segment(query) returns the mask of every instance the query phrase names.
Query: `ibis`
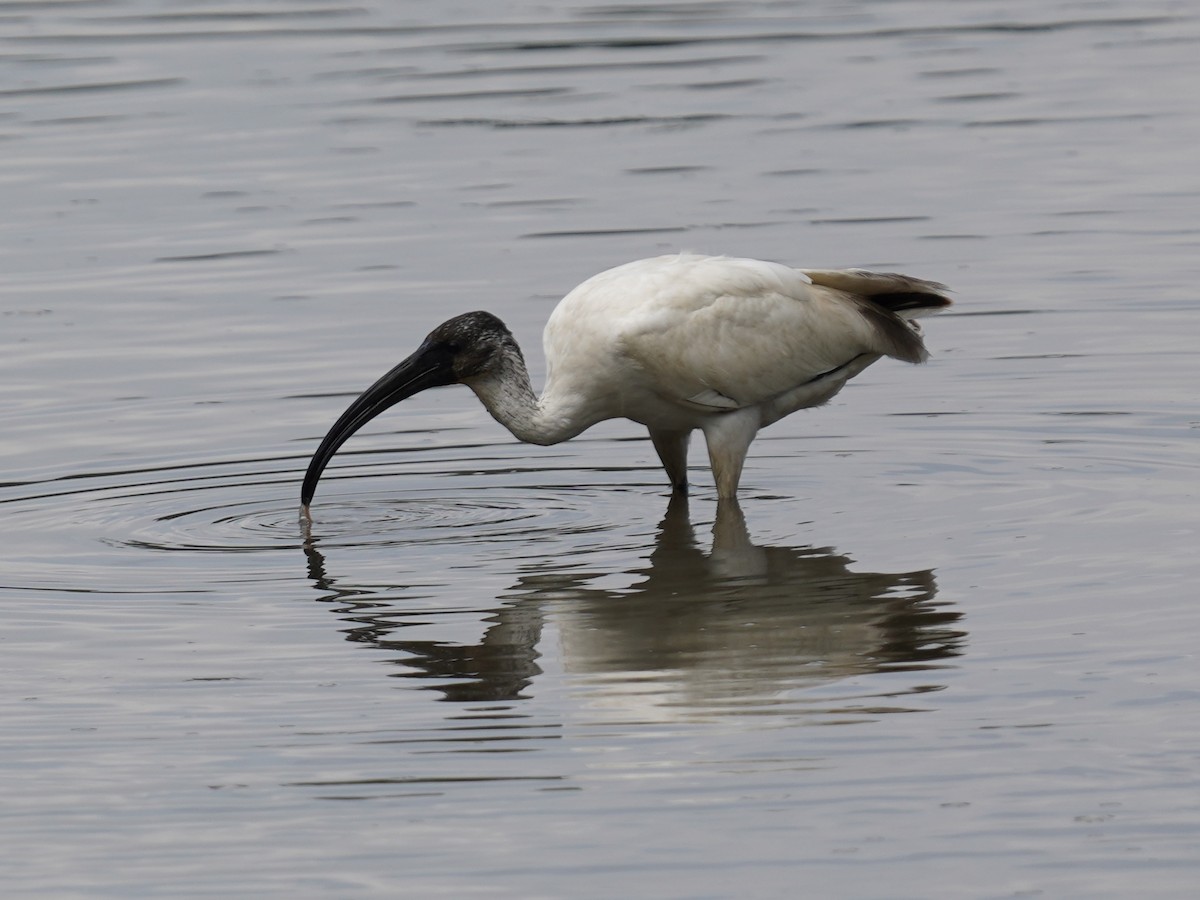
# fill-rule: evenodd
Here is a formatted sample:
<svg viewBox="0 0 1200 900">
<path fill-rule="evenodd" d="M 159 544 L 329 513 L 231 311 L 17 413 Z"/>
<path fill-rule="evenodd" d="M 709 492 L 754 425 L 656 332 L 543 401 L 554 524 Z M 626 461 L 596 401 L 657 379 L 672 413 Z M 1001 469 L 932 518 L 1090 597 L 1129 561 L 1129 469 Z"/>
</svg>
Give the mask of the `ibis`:
<svg viewBox="0 0 1200 900">
<path fill-rule="evenodd" d="M 748 449 L 759 430 L 800 409 L 827 403 L 852 378 L 884 356 L 915 364 L 928 357 L 916 319 L 950 306 L 943 284 L 907 276 L 854 269 L 832 270 L 802 269 L 755 259 L 679 254 L 630 262 L 597 274 L 570 291 L 551 312 L 543 335 L 547 377 L 542 396 L 535 395 L 518 342 L 500 319 L 487 312 L 467 312 L 436 326 L 414 352 L 361 394 L 335 422 L 312 457 L 302 484 L 301 501 L 306 516 L 324 467 L 347 439 L 383 411 L 428 388 L 461 383 L 472 389 L 491 415 L 521 441 L 546 446 L 570 439 L 600 421 L 623 417 L 645 425 L 674 492 L 687 491 L 687 451 L 691 432 L 702 430 L 719 499 L 735 498 Z"/>
</svg>

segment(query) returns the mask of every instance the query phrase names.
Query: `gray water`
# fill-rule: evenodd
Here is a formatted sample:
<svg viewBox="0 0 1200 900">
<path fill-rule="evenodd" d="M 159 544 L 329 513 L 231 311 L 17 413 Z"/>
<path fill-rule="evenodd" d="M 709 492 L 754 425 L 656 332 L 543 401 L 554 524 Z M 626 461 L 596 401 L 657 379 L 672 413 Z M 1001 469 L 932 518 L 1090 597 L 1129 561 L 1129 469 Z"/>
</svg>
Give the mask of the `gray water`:
<svg viewBox="0 0 1200 900">
<path fill-rule="evenodd" d="M 1200 233 L 1200 10 L 1183 0 L 590 3 L 178 3 L 115 1 L 0 4 L 0 547 L 0 883 L 10 897 L 1186 897 L 1200 876 L 1200 542 L 1197 537 Z M 690 506 L 673 503 L 641 427 L 613 421 L 553 449 L 517 445 L 462 388 L 427 392 L 375 422 L 340 452 L 322 483 L 308 541 L 297 518 L 300 474 L 321 436 L 350 400 L 450 314 L 485 307 L 509 321 L 541 382 L 540 329 L 558 297 L 590 274 L 623 261 L 681 249 L 762 257 L 800 265 L 884 267 L 950 283 L 958 305 L 928 325 L 929 365 L 876 364 L 826 408 L 794 415 L 759 437 L 743 478 L 742 513 L 718 508 L 699 447 Z"/>
</svg>

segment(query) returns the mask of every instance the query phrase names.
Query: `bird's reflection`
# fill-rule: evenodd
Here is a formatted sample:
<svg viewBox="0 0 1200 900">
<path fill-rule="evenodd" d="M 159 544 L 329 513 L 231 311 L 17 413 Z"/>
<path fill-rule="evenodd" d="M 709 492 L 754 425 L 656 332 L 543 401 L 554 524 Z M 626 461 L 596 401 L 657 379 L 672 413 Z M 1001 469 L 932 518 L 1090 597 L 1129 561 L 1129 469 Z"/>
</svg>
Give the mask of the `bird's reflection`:
<svg viewBox="0 0 1200 900">
<path fill-rule="evenodd" d="M 684 496 L 672 499 L 649 556 L 624 574 L 636 581 L 621 590 L 592 584 L 610 573 L 554 557 L 523 568 L 515 585 L 504 593 L 477 643 L 405 639 L 406 625 L 395 603 L 380 602 L 378 589 L 348 587 L 328 574 L 318 538 L 305 540 L 310 580 L 352 626 L 347 638 L 397 652 L 398 675 L 423 679 L 450 701 L 513 701 L 527 696 L 541 671 L 539 647 L 547 621 L 553 620 L 559 639 L 563 667 L 574 676 L 595 681 L 597 694 L 656 694 L 655 703 L 712 710 L 770 697 L 785 688 L 873 672 L 933 668 L 962 652 L 961 613 L 935 601 L 936 587 L 931 570 L 889 574 L 851 571 L 849 558 L 830 549 L 757 546 L 751 540 L 737 502 L 721 502 L 715 518 L 711 551 L 705 554 L 696 538 Z"/>
</svg>

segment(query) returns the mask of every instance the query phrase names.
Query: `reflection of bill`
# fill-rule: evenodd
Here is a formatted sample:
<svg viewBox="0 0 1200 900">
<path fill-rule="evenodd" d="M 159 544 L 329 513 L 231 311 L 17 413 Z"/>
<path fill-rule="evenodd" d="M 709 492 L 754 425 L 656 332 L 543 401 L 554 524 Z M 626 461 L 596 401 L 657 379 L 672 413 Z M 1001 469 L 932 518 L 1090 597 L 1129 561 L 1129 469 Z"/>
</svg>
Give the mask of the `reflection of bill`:
<svg viewBox="0 0 1200 900">
<path fill-rule="evenodd" d="M 671 502 L 646 564 L 627 573 L 640 579 L 623 591 L 589 586 L 606 573 L 545 565 L 528 573 L 506 594 L 477 645 L 403 639 L 403 627 L 364 592 L 338 584 L 325 574 L 323 558 L 312 540 L 305 543 L 315 586 L 357 623 L 349 638 L 400 651 L 406 676 L 433 679 L 446 699 L 461 701 L 510 700 L 529 695 L 540 669 L 538 647 L 548 621 L 559 632 L 563 667 L 581 684 L 584 702 L 671 714 L 765 711 L 789 690 L 873 672 L 933 669 L 959 653 L 964 634 L 957 625 L 962 614 L 934 602 L 935 584 L 930 570 L 892 574 L 852 572 L 849 558 L 828 549 L 756 546 L 750 541 L 741 510 L 734 501 L 719 503 L 710 554 L 698 547 L 684 497 Z"/>
</svg>

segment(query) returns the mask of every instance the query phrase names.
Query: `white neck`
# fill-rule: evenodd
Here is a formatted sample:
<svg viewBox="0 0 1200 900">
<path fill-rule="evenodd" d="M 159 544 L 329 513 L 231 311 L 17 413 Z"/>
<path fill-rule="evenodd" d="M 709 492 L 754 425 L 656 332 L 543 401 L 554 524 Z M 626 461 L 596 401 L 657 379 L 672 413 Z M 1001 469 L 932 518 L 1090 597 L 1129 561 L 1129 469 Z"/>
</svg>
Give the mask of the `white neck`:
<svg viewBox="0 0 1200 900">
<path fill-rule="evenodd" d="M 534 394 L 525 364 L 518 355 L 505 356 L 503 364 L 494 370 L 465 382 L 475 393 L 491 415 L 521 441 L 541 445 L 550 445 L 572 438 L 594 423 L 593 419 L 581 417 L 576 403 L 557 401 L 549 390 L 540 399 Z"/>
</svg>

